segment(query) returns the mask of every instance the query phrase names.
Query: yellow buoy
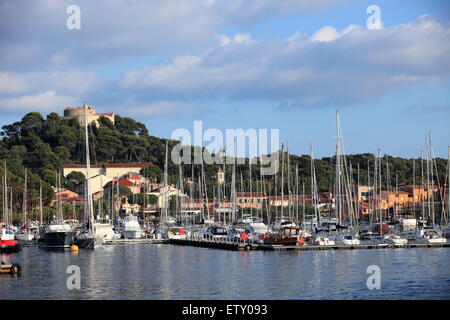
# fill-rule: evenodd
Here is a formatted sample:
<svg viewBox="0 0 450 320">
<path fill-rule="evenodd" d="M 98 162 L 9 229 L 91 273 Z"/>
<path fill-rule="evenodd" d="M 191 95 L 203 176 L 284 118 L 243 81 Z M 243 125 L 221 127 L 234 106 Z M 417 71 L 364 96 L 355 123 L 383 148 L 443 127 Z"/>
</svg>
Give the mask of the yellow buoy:
<svg viewBox="0 0 450 320">
<path fill-rule="evenodd" d="M 74 245 L 71 245 L 70 248 L 71 251 L 78 251 L 79 247 L 78 249 L 78 246 Z"/>
</svg>

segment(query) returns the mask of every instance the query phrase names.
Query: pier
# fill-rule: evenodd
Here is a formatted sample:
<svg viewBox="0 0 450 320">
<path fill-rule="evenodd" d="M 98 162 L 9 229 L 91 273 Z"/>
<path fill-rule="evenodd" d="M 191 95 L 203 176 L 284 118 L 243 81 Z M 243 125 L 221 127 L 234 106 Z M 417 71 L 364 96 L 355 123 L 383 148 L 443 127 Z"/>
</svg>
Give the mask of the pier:
<svg viewBox="0 0 450 320">
<path fill-rule="evenodd" d="M 114 245 L 133 244 L 160 244 L 165 243 L 168 241 L 164 239 L 148 238 L 142 238 L 140 239 L 123 239 L 109 240 L 105 240 L 104 245 Z"/>
<path fill-rule="evenodd" d="M 211 239 L 189 238 L 187 239 L 172 239 L 167 241 L 168 244 L 191 246 L 238 251 L 249 251 L 253 250 L 274 251 L 298 251 L 321 250 L 347 250 L 380 249 L 390 249 L 413 248 L 435 248 L 450 247 L 450 243 L 431 244 L 429 243 L 412 243 L 398 246 L 383 244 L 371 244 L 349 245 L 314 245 L 292 246 L 272 244 L 262 244 L 254 242 L 250 242 L 234 241 L 226 238 L 224 239 Z"/>
</svg>

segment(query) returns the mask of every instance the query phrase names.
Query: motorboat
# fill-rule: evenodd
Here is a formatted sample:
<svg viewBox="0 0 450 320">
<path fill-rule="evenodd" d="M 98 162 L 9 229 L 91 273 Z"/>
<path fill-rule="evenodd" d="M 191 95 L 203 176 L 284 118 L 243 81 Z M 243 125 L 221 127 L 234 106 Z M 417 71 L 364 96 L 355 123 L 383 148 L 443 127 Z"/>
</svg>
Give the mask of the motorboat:
<svg viewBox="0 0 450 320">
<path fill-rule="evenodd" d="M 71 225 L 64 221 L 60 221 L 56 220 L 51 223 L 41 230 L 41 233 L 39 238 L 38 243 L 39 248 L 50 248 L 61 249 L 68 248 L 75 243 L 75 239 L 76 233 L 71 226 Z"/>
<path fill-rule="evenodd" d="M 123 223 L 124 223 L 124 228 L 122 232 L 122 237 L 125 239 L 138 239 L 142 238 L 142 236 L 143 232 L 141 227 L 136 216 L 132 215 L 127 215 L 129 216 L 126 216 Z"/>
<path fill-rule="evenodd" d="M 302 234 L 302 229 L 297 226 L 285 226 L 281 227 L 278 233 L 269 233 L 265 234 L 263 238 L 264 240 L 264 244 L 281 245 L 303 245 L 305 240 Z"/>
<path fill-rule="evenodd" d="M 349 233 L 349 234 L 342 235 L 338 235 L 330 236 L 330 240 L 333 240 L 336 244 L 349 245 L 358 245 L 362 242 L 354 235 Z"/>
<path fill-rule="evenodd" d="M 228 231 L 225 227 L 217 226 L 210 226 L 212 227 L 208 227 L 203 233 L 203 238 L 206 239 L 215 239 L 227 237 L 229 236 L 229 232 Z"/>
<path fill-rule="evenodd" d="M 120 235 L 114 231 L 114 227 L 112 222 L 109 218 L 109 216 L 107 216 L 104 218 L 97 217 L 97 218 L 94 223 L 94 230 L 95 236 L 104 240 L 115 240 L 120 238 Z"/>
<path fill-rule="evenodd" d="M 422 243 L 431 243 L 435 244 L 446 243 L 447 239 L 443 237 L 442 236 L 437 230 L 433 229 L 424 229 L 420 236 L 417 238 L 417 242 Z"/>
<path fill-rule="evenodd" d="M 13 253 L 21 251 L 21 247 L 19 241 L 15 240 L 14 230 L 11 228 L 4 226 L 0 226 L 0 253 Z"/>
<path fill-rule="evenodd" d="M 311 245 L 327 246 L 336 244 L 335 241 L 334 241 L 323 235 L 316 235 L 309 238 L 308 237 L 307 243 Z"/>
<path fill-rule="evenodd" d="M 407 244 L 408 240 L 398 235 L 393 234 L 389 234 L 384 237 L 384 242 L 391 245 L 398 246 L 402 246 L 406 244 Z"/>
<path fill-rule="evenodd" d="M 30 242 L 37 241 L 39 238 L 39 224 L 35 222 L 30 222 L 25 224 L 22 228 L 20 228 L 16 234 L 17 241 L 18 240 L 22 242 Z"/>
<path fill-rule="evenodd" d="M 283 217 L 276 219 L 274 223 L 273 222 L 273 226 L 272 230 L 276 232 L 277 230 L 281 230 L 282 227 L 293 227 L 297 226 L 291 219 Z"/>
<path fill-rule="evenodd" d="M 183 240 L 187 238 L 187 234 L 186 230 L 182 227 L 171 227 L 167 229 L 166 233 L 166 237 L 171 240 Z"/>
</svg>

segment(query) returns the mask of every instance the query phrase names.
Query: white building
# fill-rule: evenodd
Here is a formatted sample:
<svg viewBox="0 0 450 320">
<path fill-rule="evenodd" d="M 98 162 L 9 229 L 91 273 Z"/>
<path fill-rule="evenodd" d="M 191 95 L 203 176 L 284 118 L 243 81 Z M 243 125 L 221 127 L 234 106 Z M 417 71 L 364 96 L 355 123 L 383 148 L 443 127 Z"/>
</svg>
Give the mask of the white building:
<svg viewBox="0 0 450 320">
<path fill-rule="evenodd" d="M 140 170 L 145 167 L 152 165 L 152 163 L 146 162 L 142 162 L 140 163 L 113 163 L 101 165 L 92 165 L 89 172 L 91 179 L 91 187 L 92 193 L 103 191 L 103 187 L 108 183 L 119 177 L 132 173 L 138 175 Z M 63 174 L 65 177 L 72 172 L 80 172 L 86 176 L 86 165 L 64 165 L 63 168 Z"/>
</svg>

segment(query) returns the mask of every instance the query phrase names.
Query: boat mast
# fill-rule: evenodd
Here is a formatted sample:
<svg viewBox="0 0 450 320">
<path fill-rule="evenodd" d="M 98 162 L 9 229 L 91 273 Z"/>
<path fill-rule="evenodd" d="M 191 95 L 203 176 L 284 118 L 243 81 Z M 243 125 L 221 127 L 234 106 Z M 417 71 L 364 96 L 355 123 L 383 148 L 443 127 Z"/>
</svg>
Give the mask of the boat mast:
<svg viewBox="0 0 450 320">
<path fill-rule="evenodd" d="M 291 196 L 291 181 L 290 162 L 289 149 L 288 142 L 286 142 L 286 153 L 287 157 L 286 162 L 287 166 L 286 171 L 287 169 L 287 185 L 288 191 L 287 189 L 288 195 L 288 212 L 289 218 L 292 222 L 292 215 Z"/>
<path fill-rule="evenodd" d="M 296 165 L 296 194 L 295 198 L 296 202 L 296 223 L 299 224 L 299 183 L 298 166 L 298 162 Z"/>
<path fill-rule="evenodd" d="M 252 217 L 253 209 L 253 205 L 252 182 L 252 169 L 251 164 L 252 160 L 250 154 L 249 156 L 249 182 L 250 200 L 250 217 Z"/>
<path fill-rule="evenodd" d="M 84 107 L 85 133 L 86 155 L 86 201 L 84 213 L 84 219 L 87 224 L 89 234 L 93 236 L 93 224 L 94 220 L 93 213 L 94 212 L 92 198 L 90 182 L 91 177 L 90 176 L 90 154 L 89 145 L 88 122 L 88 118 L 87 111 L 88 107 L 85 103 Z"/>
<path fill-rule="evenodd" d="M 42 192 L 42 179 L 40 182 L 40 197 L 39 204 L 40 220 L 40 226 L 44 225 L 43 224 L 43 209 Z"/>
<path fill-rule="evenodd" d="M 178 193 L 179 199 L 180 217 L 180 221 L 183 221 L 183 217 L 182 214 L 185 206 L 184 201 L 184 189 L 183 176 L 181 164 L 179 166 L 179 189 L 177 195 Z"/>
<path fill-rule="evenodd" d="M 168 201 L 167 197 L 168 189 L 168 141 L 166 141 L 165 159 L 164 174 L 164 213 L 163 222 L 166 222 L 167 224 L 168 214 Z"/>
<path fill-rule="evenodd" d="M 423 191 L 421 194 L 422 211 L 421 212 L 421 219 L 424 219 L 425 215 L 425 203 L 424 194 L 425 190 L 424 179 L 424 155 L 422 150 L 421 153 L 421 187 Z M 428 190 L 427 192 L 427 198 L 428 196 Z"/>
<path fill-rule="evenodd" d="M 360 221 L 361 217 L 360 206 L 359 196 L 360 178 L 360 165 L 358 161 L 357 166 L 357 190 L 356 188 L 357 198 L 356 208 L 357 214 L 356 212 L 356 217 L 355 217 L 357 221 Z"/>
<path fill-rule="evenodd" d="M 302 213 L 302 225 L 303 229 L 305 227 L 305 223 L 306 217 L 305 218 L 306 211 L 305 207 L 306 203 L 305 198 L 305 183 L 303 180 L 302 185 L 302 206 L 303 204 Z"/>
<path fill-rule="evenodd" d="M 341 154 L 340 147 L 340 131 L 339 112 L 337 108 L 336 113 L 336 131 L 337 135 L 336 140 L 337 138 L 336 145 L 336 167 L 335 172 L 336 186 L 335 195 L 336 199 L 335 210 L 335 215 L 338 219 L 338 222 L 340 226 L 341 224 L 341 216 L 342 212 L 341 205 L 341 161 L 340 152 Z"/>
<path fill-rule="evenodd" d="M 447 225 L 450 221 L 450 146 L 448 146 L 448 151 L 447 176 L 448 180 L 447 185 L 448 197 L 447 210 L 448 210 Z"/>
<path fill-rule="evenodd" d="M 413 198 L 413 205 L 412 203 L 413 208 L 413 212 L 414 218 L 418 218 L 416 216 L 415 204 L 416 200 L 415 189 L 416 191 L 415 180 L 415 174 L 416 176 L 415 167 L 415 158 L 413 158 L 413 186 L 412 190 Z"/>
<path fill-rule="evenodd" d="M 284 156 L 284 144 L 282 144 L 282 159 L 281 163 L 282 165 L 281 190 L 281 218 L 284 218 Z"/>
<path fill-rule="evenodd" d="M 319 215 L 318 208 L 317 189 L 316 178 L 314 161 L 313 150 L 312 141 L 310 141 L 310 147 L 311 167 L 311 176 L 312 174 L 311 184 L 312 204 L 314 208 L 314 214 L 317 228 L 320 224 L 319 223 L 320 216 Z"/>
<path fill-rule="evenodd" d="M 23 203 L 23 208 L 22 206 L 23 212 L 23 220 L 24 218 L 23 224 L 25 225 L 27 222 L 27 185 L 27 168 L 25 168 L 24 185 Z"/>
<path fill-rule="evenodd" d="M 4 183 L 3 202 L 3 215 L 5 224 L 8 226 L 11 224 L 9 220 L 8 200 L 8 196 L 7 189 L 8 191 L 7 184 L 7 169 L 6 160 L 4 163 Z"/>
<path fill-rule="evenodd" d="M 231 190 L 231 196 L 232 214 L 232 222 L 236 221 L 236 158 L 234 158 L 233 161 L 232 181 Z"/>
</svg>

